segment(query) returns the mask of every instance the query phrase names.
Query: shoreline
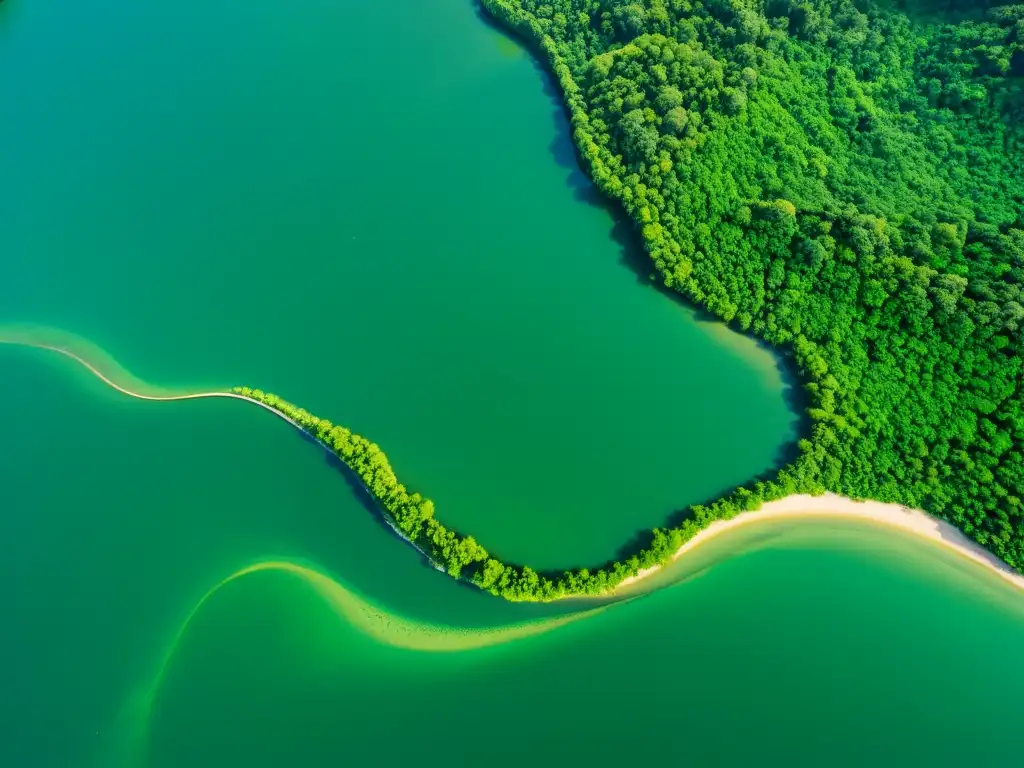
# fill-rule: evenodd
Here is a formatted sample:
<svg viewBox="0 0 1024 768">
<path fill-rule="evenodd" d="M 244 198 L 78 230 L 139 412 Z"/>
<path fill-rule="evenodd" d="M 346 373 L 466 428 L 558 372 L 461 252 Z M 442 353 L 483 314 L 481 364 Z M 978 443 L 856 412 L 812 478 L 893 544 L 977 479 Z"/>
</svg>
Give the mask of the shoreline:
<svg viewBox="0 0 1024 768">
<path fill-rule="evenodd" d="M 715 521 L 681 546 L 666 565 L 670 565 L 690 550 L 711 539 L 732 529 L 761 521 L 817 517 L 822 518 L 841 518 L 866 521 L 901 530 L 930 541 L 989 570 L 1011 585 L 1024 591 L 1024 576 L 950 523 L 921 511 L 898 504 L 867 500 L 857 501 L 832 493 L 826 493 L 819 496 L 796 494 L 766 503 L 760 509 L 741 513 L 732 519 Z M 633 586 L 663 569 L 663 564 L 639 570 L 604 594 L 615 595 L 625 588 Z"/>
<path fill-rule="evenodd" d="M 336 456 L 330 447 L 300 424 L 276 408 L 253 397 L 230 391 L 211 391 L 170 395 L 149 395 L 131 390 L 117 383 L 108 377 L 95 366 L 70 350 L 48 344 L 0 339 L 0 343 L 34 348 L 54 352 L 69 358 L 82 366 L 104 383 L 118 392 L 129 397 L 146 401 L 168 402 L 216 398 L 228 398 L 247 402 L 260 407 L 286 422 L 302 434 L 308 436 L 331 456 Z M 435 569 L 444 572 L 443 568 L 417 544 L 400 531 L 388 513 L 381 506 L 372 492 L 362 480 L 355 475 L 363 489 L 376 504 L 384 521 L 399 538 L 409 544 Z"/>
<path fill-rule="evenodd" d="M 754 522 L 805 517 L 842 518 L 865 521 L 902 530 L 943 547 L 983 567 L 1018 589 L 1024 590 L 1024 576 L 950 523 L 922 511 L 897 504 L 869 500 L 858 501 L 832 493 L 819 495 L 795 494 L 766 503 L 756 510 L 743 512 L 728 520 L 716 520 L 679 547 L 668 562 L 642 569 L 594 598 L 614 596 L 657 573 L 692 549 L 725 532 Z M 70 350 L 42 343 L 0 339 L 0 343 L 33 347 L 58 353 L 78 363 L 108 386 L 129 397 L 150 401 L 178 401 L 211 398 L 227 398 L 249 402 L 273 414 L 316 442 L 324 450 L 333 455 L 331 448 L 297 422 L 276 408 L 253 397 L 230 391 L 211 391 L 185 394 L 149 395 L 133 391 L 113 381 L 92 364 Z M 382 517 L 396 535 L 415 549 L 435 570 L 445 570 L 417 544 L 402 533 L 393 522 L 386 510 L 380 509 Z M 581 598 L 588 595 L 563 595 L 553 600 Z M 376 498 L 365 483 L 361 482 L 363 490 L 377 503 Z"/>
</svg>

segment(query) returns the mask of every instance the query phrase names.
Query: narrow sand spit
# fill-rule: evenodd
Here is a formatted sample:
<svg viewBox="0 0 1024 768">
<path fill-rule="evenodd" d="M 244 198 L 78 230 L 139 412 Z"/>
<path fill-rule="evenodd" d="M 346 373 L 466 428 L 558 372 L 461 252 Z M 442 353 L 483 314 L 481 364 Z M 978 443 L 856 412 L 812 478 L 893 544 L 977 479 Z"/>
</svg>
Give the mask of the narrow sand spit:
<svg viewBox="0 0 1024 768">
<path fill-rule="evenodd" d="M 672 556 L 673 561 L 691 549 L 728 530 L 754 522 L 776 519 L 807 517 L 839 517 L 864 520 L 898 528 L 934 542 L 989 569 L 1014 586 L 1024 589 L 1024 576 L 950 524 L 927 514 L 901 505 L 870 501 L 857 501 L 830 493 L 819 496 L 793 495 L 764 504 L 759 510 L 742 513 L 731 519 L 714 522 L 680 547 Z M 305 433 L 303 427 L 280 411 L 256 399 L 232 392 L 216 391 L 176 395 L 149 395 L 133 391 L 118 384 L 80 356 L 66 349 L 41 343 L 0 338 L 0 343 L 20 344 L 49 350 L 70 358 L 83 366 L 110 387 L 130 397 L 153 401 L 176 401 L 219 397 L 246 401 L 265 409 Z M 619 583 L 612 592 L 634 584 L 661 570 L 661 565 L 643 569 Z M 431 558 L 417 545 L 406 537 L 392 524 L 392 528 L 431 562 Z M 321 446 L 330 451 L 329 447 L 314 437 Z"/>
<path fill-rule="evenodd" d="M 228 391 L 215 391 L 170 395 L 153 395 L 136 392 L 115 382 L 82 357 L 66 349 L 41 343 L 16 341 L 0 339 L 0 343 L 17 344 L 55 352 L 73 360 L 81 365 L 107 385 L 126 396 L 147 401 L 167 402 L 213 398 L 227 398 L 251 403 L 273 414 L 313 440 L 331 455 L 335 455 L 333 450 L 322 440 L 286 414 L 274 407 L 252 397 Z M 432 557 L 398 528 L 389 514 L 382 509 L 381 513 L 384 520 L 399 537 L 408 543 L 422 555 L 431 566 L 438 570 L 444 570 Z M 362 479 L 358 479 L 368 495 L 373 498 L 373 493 Z"/>
<path fill-rule="evenodd" d="M 935 542 L 989 569 L 1011 584 L 1024 590 L 1024 576 L 968 537 L 952 525 L 922 512 L 899 505 L 872 501 L 856 501 L 830 493 L 819 496 L 794 495 L 764 504 L 758 511 L 742 513 L 731 519 L 714 522 L 680 547 L 673 556 L 673 561 L 698 545 L 731 529 L 751 523 L 775 519 L 807 517 L 838 517 L 871 521 L 903 530 Z M 660 570 L 661 566 L 654 566 L 642 570 L 620 583 L 616 589 L 634 584 Z"/>
<path fill-rule="evenodd" d="M 68 350 L 59 347 L 38 343 L 0 340 L 0 343 L 8 343 L 52 351 L 65 356 L 77 362 L 110 387 L 123 394 L 141 400 L 165 402 L 211 398 L 227 398 L 247 401 L 272 413 L 302 431 L 302 427 L 289 417 L 272 407 L 253 398 L 232 392 L 220 391 L 215 391 L 174 395 L 149 395 L 129 390 L 110 379 L 88 361 Z"/>
</svg>

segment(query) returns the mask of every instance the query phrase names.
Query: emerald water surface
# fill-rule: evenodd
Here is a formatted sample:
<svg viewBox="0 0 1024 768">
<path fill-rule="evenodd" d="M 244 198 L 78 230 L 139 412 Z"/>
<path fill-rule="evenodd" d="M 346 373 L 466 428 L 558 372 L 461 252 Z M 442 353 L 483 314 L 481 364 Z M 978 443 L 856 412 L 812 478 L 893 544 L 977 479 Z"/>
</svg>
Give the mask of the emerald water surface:
<svg viewBox="0 0 1024 768">
<path fill-rule="evenodd" d="M 8 273 L 0 284 L 0 319 L 56 326 L 89 338 L 146 380 L 168 385 L 246 385 L 269 389 L 379 442 L 406 484 L 430 494 L 447 524 L 468 531 L 507 560 L 554 568 L 602 563 L 638 530 L 653 528 L 686 504 L 706 500 L 770 468 L 796 435 L 778 363 L 748 339 L 727 345 L 680 304 L 658 294 L 630 266 L 643 261 L 611 237 L 614 223 L 575 164 L 566 124 L 546 80 L 525 52 L 482 21 L 471 0 L 304 0 L 298 7 L 268 2 L 138 3 L 110 0 L 87 6 L 62 0 L 20 1 L 4 8 L 0 65 L 10 75 L 0 103 L 15 118 L 0 125 L 3 243 Z"/>
<path fill-rule="evenodd" d="M 483 21 L 470 0 L 131 3 L 7 0 L 0 8 L 0 321 L 59 327 L 95 342 L 145 381 L 182 388 L 244 384 L 270 389 L 381 443 L 405 483 L 434 497 L 441 517 L 508 559 L 546 568 L 601 563 L 636 532 L 772 467 L 795 438 L 797 425 L 782 366 L 751 341 L 725 332 L 649 286 L 642 261 L 579 171 L 554 93 L 526 53 Z M 599 764 L 672 760 L 695 765 L 806 764 L 1006 764 L 1024 746 L 1013 695 L 1024 680 L 1024 618 L 1018 596 L 974 568 L 887 531 L 812 523 L 723 537 L 682 569 L 681 584 L 533 637 L 474 651 L 429 653 L 395 647 L 362 631 L 299 577 L 265 570 L 231 581 L 192 612 L 208 589 L 239 569 L 265 559 L 303 563 L 328 575 L 389 620 L 476 629 L 564 614 L 575 606 L 514 606 L 483 595 L 424 566 L 379 520 L 324 455 L 268 414 L 227 400 L 156 404 L 125 399 L 67 360 L 38 350 L 0 348 L 1 449 L 0 587 L 6 609 L 0 641 L 0 766 L 335 766 L 341 764 Z"/>
</svg>

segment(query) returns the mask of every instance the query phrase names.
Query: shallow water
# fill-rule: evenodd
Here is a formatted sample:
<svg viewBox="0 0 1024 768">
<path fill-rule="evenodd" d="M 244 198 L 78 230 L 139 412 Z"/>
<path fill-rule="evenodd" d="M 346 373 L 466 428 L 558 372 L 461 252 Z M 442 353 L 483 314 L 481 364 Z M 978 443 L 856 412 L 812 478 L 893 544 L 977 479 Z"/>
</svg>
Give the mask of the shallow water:
<svg viewBox="0 0 1024 768">
<path fill-rule="evenodd" d="M 876 557 L 869 548 L 833 549 L 836 531 L 820 528 L 816 542 L 769 545 L 753 552 L 719 551 L 719 561 L 694 580 L 533 639 L 456 656 L 413 654 L 365 642 L 292 582 L 239 584 L 184 647 L 155 705 L 150 746 L 160 765 L 190 764 L 211 753 L 242 764 L 271 765 L 284 763 L 300 744 L 305 765 L 324 765 L 378 759 L 389 765 L 412 759 L 428 765 L 470 765 L 482 755 L 499 765 L 614 764 L 618 760 L 684 761 L 699 765 L 1007 764 L 1021 744 L 1014 690 L 1024 678 L 1016 651 L 1024 625 L 1023 612 L 975 600 L 942 566 L 910 570 Z M 927 563 L 920 545 L 880 536 L 875 542 Z M 1000 659 L 998 674 L 978 674 L 986 659 Z M 272 694 L 284 685 L 287 705 Z M 240 646 L 251 656 L 235 661 Z M 295 625 L 316 630 L 301 635 Z"/>
<path fill-rule="evenodd" d="M 575 164 L 565 120 L 545 78 L 525 53 L 480 19 L 471 0 L 303 1 L 298 8 L 269 2 L 139 3 L 104 0 L 87 8 L 61 0 L 17 1 L 2 8 L 0 68 L 12 75 L 0 95 L 0 109 L 19 118 L 0 123 L 0 218 L 6 272 L 0 283 L 0 321 L 57 327 L 91 340 L 143 379 L 169 388 L 246 385 L 269 389 L 383 445 L 403 480 L 434 498 L 445 520 L 511 560 L 552 568 L 602 563 L 632 536 L 771 467 L 796 437 L 779 363 L 747 338 L 723 345 L 714 328 L 636 276 L 643 258 L 616 241 L 615 223 Z"/>
<path fill-rule="evenodd" d="M 861 765 L 865 762 L 1006 765 L 1023 745 L 1015 696 L 1024 678 L 1017 648 L 1024 634 L 1021 594 L 986 570 L 930 543 L 882 527 L 837 520 L 776 521 L 750 525 L 714 538 L 672 567 L 667 587 L 562 625 L 570 605 L 514 605 L 480 594 L 430 569 L 371 515 L 337 470 L 286 424 L 232 400 L 149 404 L 117 395 L 74 364 L 37 350 L 17 348 L 0 357 L 0 392 L 10 408 L 4 435 L 21 448 L 5 457 L 5 514 L 0 517 L 0 583 L 5 585 L 8 631 L 0 639 L 7 691 L 2 719 L 3 764 L 134 766 L 327 766 L 347 762 L 416 760 L 427 765 L 470 765 L 482 755 L 500 765 L 676 759 L 683 753 L 696 764 Z M 525 621 L 546 631 L 473 650 L 416 650 L 415 634 L 473 637 Z M 321 575 L 311 581 L 291 569 L 259 569 L 210 589 L 239 569 L 268 560 L 296 563 Z M 161 453 L 138 450 L 145 440 L 167 449 Z M 340 610 L 335 591 L 347 594 L 348 609 Z M 39 467 L 60 467 L 48 482 Z"/>
<path fill-rule="evenodd" d="M 635 532 L 772 466 L 796 430 L 780 364 L 749 340 L 722 331 L 647 285 L 644 267 L 576 167 L 562 117 L 542 75 L 519 48 L 480 20 L 469 0 L 166 4 L 8 0 L 0 8 L 0 111 L 18 118 L 0 120 L 0 321 L 73 331 L 151 386 L 177 391 L 240 383 L 271 389 L 382 444 L 404 481 L 436 499 L 440 516 L 507 558 L 547 568 L 602 562 Z M 1023 747 L 1013 695 L 1024 680 L 1021 596 L 950 554 L 886 530 L 828 523 L 754 525 L 714 540 L 664 576 L 676 585 L 561 626 L 572 605 L 507 605 L 432 570 L 388 530 L 323 453 L 271 415 L 232 401 L 138 402 L 114 392 L 72 362 L 43 351 L 0 346 L 3 440 L 0 444 L 0 593 L 7 609 L 0 639 L 0 766 L 335 766 L 340 763 L 567 764 L 686 760 L 698 765 L 1007 764 Z M 472 637 L 526 621 L 548 631 L 474 650 L 431 652 L 394 646 L 395 637 Z M 323 575 L 312 582 L 293 569 L 261 569 L 209 590 L 239 570 L 268 560 L 294 563 Z"/>
</svg>

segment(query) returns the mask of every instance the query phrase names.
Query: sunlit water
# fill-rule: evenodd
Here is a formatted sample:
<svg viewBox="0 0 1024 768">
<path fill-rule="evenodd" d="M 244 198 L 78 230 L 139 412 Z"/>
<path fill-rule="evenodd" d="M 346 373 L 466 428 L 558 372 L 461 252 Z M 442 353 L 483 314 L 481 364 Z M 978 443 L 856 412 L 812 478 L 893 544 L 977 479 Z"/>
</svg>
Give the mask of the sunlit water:
<svg viewBox="0 0 1024 768">
<path fill-rule="evenodd" d="M 177 391 L 243 383 L 270 389 L 380 442 L 405 482 L 437 499 L 439 516 L 510 559 L 549 568 L 602 562 L 635 533 L 774 465 L 797 429 L 780 364 L 748 340 L 723 334 L 647 284 L 645 267 L 576 168 L 564 123 L 545 79 L 522 50 L 481 21 L 469 0 L 166 4 L 8 0 L 0 8 L 0 169 L 0 321 L 73 331 L 151 385 Z M 434 572 L 388 530 L 325 455 L 271 415 L 235 402 L 144 403 L 123 397 L 69 361 L 39 350 L 0 347 L 1 448 L 0 581 L 6 612 L 0 640 L 0 766 L 335 766 L 341 764 L 601 764 L 668 760 L 699 765 L 1008 764 L 1024 745 L 1013 696 L 1024 680 L 1018 649 L 1024 634 L 1019 595 L 952 555 L 885 530 L 832 523 L 764 524 L 715 539 L 667 574 L 677 585 L 579 617 L 580 606 L 511 606 Z"/>
</svg>

